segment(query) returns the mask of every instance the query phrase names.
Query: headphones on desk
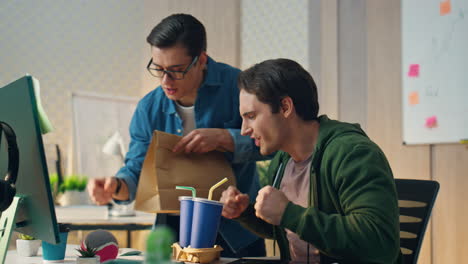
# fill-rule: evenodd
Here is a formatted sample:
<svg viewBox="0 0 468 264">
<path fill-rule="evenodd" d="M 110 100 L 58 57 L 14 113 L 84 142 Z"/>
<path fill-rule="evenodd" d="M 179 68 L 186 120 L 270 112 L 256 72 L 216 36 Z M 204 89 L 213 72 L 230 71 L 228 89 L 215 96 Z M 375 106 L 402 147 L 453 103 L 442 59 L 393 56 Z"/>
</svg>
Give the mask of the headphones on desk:
<svg viewBox="0 0 468 264">
<path fill-rule="evenodd" d="M 16 139 L 16 135 L 10 125 L 0 120 L 0 147 L 1 143 L 2 132 L 4 132 L 8 147 L 8 169 L 4 179 L 0 179 L 0 212 L 5 211 L 11 204 L 16 193 L 16 188 L 15 186 L 18 173 L 19 163 L 19 152 Z"/>
</svg>

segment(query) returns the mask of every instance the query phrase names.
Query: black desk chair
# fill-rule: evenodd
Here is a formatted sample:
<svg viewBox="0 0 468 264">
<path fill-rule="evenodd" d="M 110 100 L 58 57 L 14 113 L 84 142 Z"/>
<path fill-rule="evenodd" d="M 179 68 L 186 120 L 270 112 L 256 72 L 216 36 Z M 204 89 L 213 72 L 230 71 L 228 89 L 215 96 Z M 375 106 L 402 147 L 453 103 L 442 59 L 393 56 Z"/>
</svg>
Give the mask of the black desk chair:
<svg viewBox="0 0 468 264">
<path fill-rule="evenodd" d="M 423 241 L 424 235 L 439 188 L 439 183 L 435 181 L 425 180 L 395 179 L 399 202 L 400 216 L 400 245 L 403 255 L 404 264 L 413 264 L 417 263 L 419 252 Z"/>
</svg>

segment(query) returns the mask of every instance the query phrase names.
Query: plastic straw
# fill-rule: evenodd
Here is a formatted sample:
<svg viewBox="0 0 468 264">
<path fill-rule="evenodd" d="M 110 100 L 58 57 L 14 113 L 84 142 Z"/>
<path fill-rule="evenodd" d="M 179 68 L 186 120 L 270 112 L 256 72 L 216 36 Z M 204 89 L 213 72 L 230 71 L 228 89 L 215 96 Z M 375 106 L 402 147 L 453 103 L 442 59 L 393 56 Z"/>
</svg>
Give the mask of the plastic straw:
<svg viewBox="0 0 468 264">
<path fill-rule="evenodd" d="M 212 200 L 212 194 L 214 190 L 215 189 L 224 183 L 229 179 L 225 178 L 224 179 L 220 181 L 214 185 L 210 188 L 209 193 L 208 200 Z"/>
<path fill-rule="evenodd" d="M 196 189 L 192 187 L 184 186 L 176 186 L 176 189 L 181 190 L 188 190 L 192 191 L 192 197 L 194 197 L 195 199 L 196 195 Z"/>
</svg>

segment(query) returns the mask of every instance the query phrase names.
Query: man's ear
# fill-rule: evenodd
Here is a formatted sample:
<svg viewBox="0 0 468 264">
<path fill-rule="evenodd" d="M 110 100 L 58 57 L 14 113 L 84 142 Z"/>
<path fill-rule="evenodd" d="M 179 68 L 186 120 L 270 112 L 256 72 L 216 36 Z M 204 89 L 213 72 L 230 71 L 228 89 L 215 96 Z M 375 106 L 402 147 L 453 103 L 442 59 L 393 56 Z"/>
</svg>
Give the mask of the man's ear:
<svg viewBox="0 0 468 264">
<path fill-rule="evenodd" d="M 205 68 L 207 63 L 208 57 L 207 53 L 204 51 L 203 50 L 199 56 L 199 62 L 203 69 L 204 68 Z"/>
<path fill-rule="evenodd" d="M 292 100 L 291 97 L 288 96 L 282 99 L 281 100 L 280 111 L 286 119 L 287 118 L 294 112 L 294 105 Z"/>
</svg>

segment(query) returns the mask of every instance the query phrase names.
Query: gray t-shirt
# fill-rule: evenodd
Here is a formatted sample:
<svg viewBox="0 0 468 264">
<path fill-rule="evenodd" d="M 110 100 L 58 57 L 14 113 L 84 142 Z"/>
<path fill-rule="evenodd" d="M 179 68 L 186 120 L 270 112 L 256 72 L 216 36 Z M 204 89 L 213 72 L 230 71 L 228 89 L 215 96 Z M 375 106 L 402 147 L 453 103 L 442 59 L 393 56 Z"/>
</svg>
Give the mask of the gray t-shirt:
<svg viewBox="0 0 468 264">
<path fill-rule="evenodd" d="M 280 185 L 280 189 L 292 203 L 299 205 L 306 208 L 308 207 L 310 188 L 310 170 L 312 155 L 308 159 L 297 163 L 291 158 L 289 160 L 285 168 L 284 175 Z M 317 250 L 314 246 L 299 238 L 297 234 L 286 228 L 286 232 L 289 242 L 291 257 L 292 261 L 301 261 L 299 262 L 307 261 L 307 249 L 309 246 L 309 259 L 310 263 L 320 263 L 320 257 L 316 254 L 312 254 Z"/>
</svg>

